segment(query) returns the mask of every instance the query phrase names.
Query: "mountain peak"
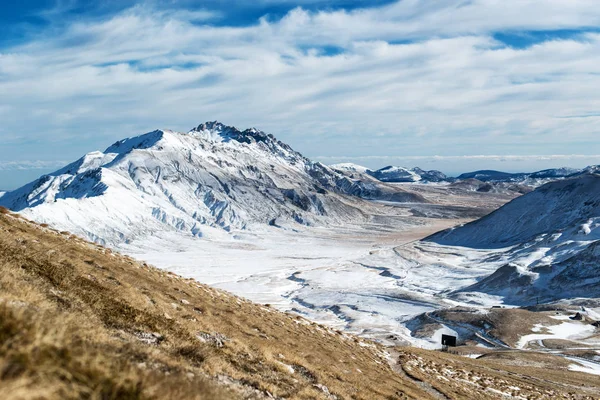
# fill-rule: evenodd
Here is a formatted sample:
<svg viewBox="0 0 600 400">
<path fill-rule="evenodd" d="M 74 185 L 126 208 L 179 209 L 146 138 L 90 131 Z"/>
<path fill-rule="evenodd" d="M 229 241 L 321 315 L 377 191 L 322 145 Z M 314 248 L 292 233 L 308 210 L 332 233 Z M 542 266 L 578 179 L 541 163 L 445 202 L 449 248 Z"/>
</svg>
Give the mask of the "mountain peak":
<svg viewBox="0 0 600 400">
<path fill-rule="evenodd" d="M 196 127 L 191 130 L 191 132 L 214 131 L 233 130 L 237 130 L 236 128 L 232 126 L 228 126 L 220 122 L 215 120 L 216 121 L 209 121 L 202 123 Z"/>
<path fill-rule="evenodd" d="M 219 141 L 229 141 L 233 140 L 244 143 L 263 142 L 271 140 L 276 141 L 274 137 L 255 128 L 251 128 L 241 131 L 233 126 L 229 126 L 215 120 L 203 123 L 192 129 L 189 133 L 194 134 L 198 134 L 207 138 Z"/>
<path fill-rule="evenodd" d="M 293 150 L 290 146 L 285 143 L 280 141 L 271 134 L 268 134 L 255 128 L 249 128 L 241 131 L 235 127 L 226 125 L 218 121 L 210 121 L 201 124 L 189 131 L 189 135 L 194 135 L 200 138 L 214 142 L 229 142 L 234 141 L 239 143 L 252 144 L 262 144 L 267 147 L 272 154 L 277 154 L 283 157 L 297 159 L 304 158 L 301 154 Z"/>
</svg>

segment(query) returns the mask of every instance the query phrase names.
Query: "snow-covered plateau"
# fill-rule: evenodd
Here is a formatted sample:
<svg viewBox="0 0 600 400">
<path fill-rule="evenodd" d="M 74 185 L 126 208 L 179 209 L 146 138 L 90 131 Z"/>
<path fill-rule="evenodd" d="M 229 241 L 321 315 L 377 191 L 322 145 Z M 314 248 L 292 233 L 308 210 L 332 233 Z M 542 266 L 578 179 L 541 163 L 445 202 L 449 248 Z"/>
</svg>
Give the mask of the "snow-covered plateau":
<svg viewBox="0 0 600 400">
<path fill-rule="evenodd" d="M 521 197 L 479 221 L 420 240 L 439 231 L 479 218 L 519 195 L 519 191 L 475 190 L 452 184 L 425 185 L 421 183 L 396 185 L 373 178 L 363 166 L 345 164 L 329 167 L 309 160 L 272 136 L 255 129 L 240 130 L 211 121 L 184 133 L 160 130 L 120 141 L 103 151 L 91 152 L 68 166 L 0 197 L 0 204 L 31 219 L 76 234 L 171 271 L 284 310 L 294 311 L 322 323 L 373 338 L 433 347 L 443 332 L 456 332 L 446 325 L 427 337 L 414 337 L 406 324 L 420 314 L 457 306 L 487 307 L 525 304 L 535 296 L 550 300 L 577 296 L 597 285 L 596 264 L 600 231 L 598 176 L 593 174 L 549 184 Z M 426 171 L 412 169 L 422 177 Z M 557 293 L 556 284 L 566 289 Z"/>
</svg>

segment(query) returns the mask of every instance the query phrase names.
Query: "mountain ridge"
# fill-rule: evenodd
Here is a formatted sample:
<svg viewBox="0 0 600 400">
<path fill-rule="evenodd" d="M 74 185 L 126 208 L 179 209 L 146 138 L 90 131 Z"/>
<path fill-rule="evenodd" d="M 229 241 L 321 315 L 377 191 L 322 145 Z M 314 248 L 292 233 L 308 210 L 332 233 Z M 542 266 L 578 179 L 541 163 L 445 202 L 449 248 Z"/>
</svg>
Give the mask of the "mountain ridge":
<svg viewBox="0 0 600 400">
<path fill-rule="evenodd" d="M 443 245 L 490 249 L 508 247 L 531 240 L 537 235 L 566 229 L 578 224 L 583 224 L 589 219 L 600 215 L 600 174 L 587 174 L 572 178 L 548 183 L 529 193 L 515 199 L 485 217 L 462 226 L 437 233 L 424 239 Z"/>
<path fill-rule="evenodd" d="M 381 182 L 392 183 L 459 183 L 475 180 L 487 185 L 497 186 L 496 190 L 506 189 L 501 184 L 509 184 L 527 186 L 535 188 L 551 181 L 574 177 L 600 170 L 600 166 L 590 166 L 580 169 L 566 167 L 554 168 L 531 172 L 523 172 L 513 173 L 494 170 L 479 170 L 463 173 L 455 177 L 449 176 L 438 170 L 424 170 L 419 167 L 410 168 L 390 165 L 379 169 L 374 169 L 351 163 L 340 163 L 329 166 L 334 169 L 343 172 L 370 176 Z"/>
<path fill-rule="evenodd" d="M 12 210 L 24 212 L 33 219 L 73 231 L 90 239 L 112 244 L 126 242 L 162 229 L 179 230 L 196 236 L 219 235 L 218 230 L 227 232 L 266 224 L 279 227 L 335 223 L 369 218 L 361 211 L 360 198 L 380 198 L 398 201 L 424 202 L 423 198 L 418 195 L 384 187 L 375 183 L 351 179 L 320 163 L 311 161 L 271 135 L 253 128 L 242 131 L 214 121 L 201 124 L 186 133 L 164 130 L 158 130 L 117 141 L 102 152 L 97 151 L 86 154 L 78 160 L 2 196 L 0 204 Z M 106 224 L 106 213 L 110 218 Z"/>
<path fill-rule="evenodd" d="M 418 167 L 410 168 L 392 166 L 390 165 L 374 171 L 368 170 L 367 173 L 381 181 L 393 183 L 410 182 L 418 182 L 422 181 L 429 182 L 440 182 L 448 180 L 447 176 L 441 172 L 434 170 L 426 171 Z"/>
<path fill-rule="evenodd" d="M 539 185 L 545 183 L 551 180 L 573 177 L 586 172 L 586 169 L 578 169 L 566 167 L 556 168 L 548 169 L 527 173 L 511 173 L 493 170 L 480 170 L 461 174 L 455 178 L 461 180 L 474 178 L 484 182 L 496 183 L 497 182 L 528 183 L 534 185 Z"/>
</svg>

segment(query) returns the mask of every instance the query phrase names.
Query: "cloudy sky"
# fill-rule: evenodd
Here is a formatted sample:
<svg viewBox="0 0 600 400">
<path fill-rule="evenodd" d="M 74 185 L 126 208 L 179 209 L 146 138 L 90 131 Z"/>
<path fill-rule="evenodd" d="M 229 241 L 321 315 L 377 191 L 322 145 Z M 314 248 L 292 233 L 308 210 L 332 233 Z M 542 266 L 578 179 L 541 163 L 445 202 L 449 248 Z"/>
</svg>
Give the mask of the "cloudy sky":
<svg viewBox="0 0 600 400">
<path fill-rule="evenodd" d="M 600 12 L 597 0 L 355 0 L 180 0 L 160 1 L 22 0 L 18 2 L 0 2 L 0 187 L 7 190 L 93 150 L 102 150 L 116 140 L 160 128 L 186 131 L 206 120 L 217 120 L 240 128 L 253 127 L 272 133 L 309 157 L 327 163 L 350 161 L 376 168 L 391 164 L 434 168 L 453 173 L 482 168 L 526 171 L 561 165 L 581 166 L 600 163 Z"/>
</svg>

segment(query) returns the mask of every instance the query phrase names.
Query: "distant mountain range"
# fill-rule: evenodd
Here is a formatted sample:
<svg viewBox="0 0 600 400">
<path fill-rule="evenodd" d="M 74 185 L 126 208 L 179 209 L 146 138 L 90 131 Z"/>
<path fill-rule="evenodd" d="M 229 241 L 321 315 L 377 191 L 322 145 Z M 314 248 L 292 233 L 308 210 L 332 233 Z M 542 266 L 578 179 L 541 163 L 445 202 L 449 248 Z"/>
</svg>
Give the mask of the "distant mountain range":
<svg viewBox="0 0 600 400">
<path fill-rule="evenodd" d="M 368 175 L 382 182 L 391 183 L 414 183 L 418 182 L 427 183 L 447 182 L 452 183 L 467 181 L 476 186 L 480 186 L 480 191 L 487 191 L 491 185 L 501 183 L 522 185 L 532 187 L 536 187 L 551 181 L 572 177 L 600 170 L 600 166 L 592 166 L 582 169 L 569 168 L 565 167 L 538 171 L 529 173 L 513 173 L 491 170 L 481 170 L 464 173 L 456 177 L 448 176 L 439 170 L 424 170 L 418 167 L 410 168 L 394 166 L 387 166 L 376 170 L 372 170 L 366 167 L 351 163 L 331 164 L 331 168 L 344 173 Z"/>
<path fill-rule="evenodd" d="M 346 173 L 356 173 L 370 176 L 382 182 L 391 183 L 414 182 L 441 182 L 451 180 L 444 173 L 435 170 L 427 171 L 417 167 L 413 168 L 409 168 L 393 166 L 389 166 L 376 170 L 372 170 L 366 167 L 350 163 L 333 164 L 330 168 Z"/>
<path fill-rule="evenodd" d="M 388 166 L 375 171 L 368 171 L 368 173 L 377 179 L 384 182 L 417 182 L 421 181 L 428 182 L 439 182 L 446 181 L 449 179 L 446 175 L 439 171 L 434 170 L 428 171 L 423 170 L 417 167 L 409 169 L 401 167 Z"/>
<path fill-rule="evenodd" d="M 483 170 L 466 173 L 459 175 L 456 180 L 475 179 L 485 182 L 505 182 L 538 185 L 545 183 L 549 181 L 578 175 L 586 172 L 586 169 L 582 169 L 564 168 L 548 169 L 531 173 L 509 173 L 491 170 Z"/>
</svg>

